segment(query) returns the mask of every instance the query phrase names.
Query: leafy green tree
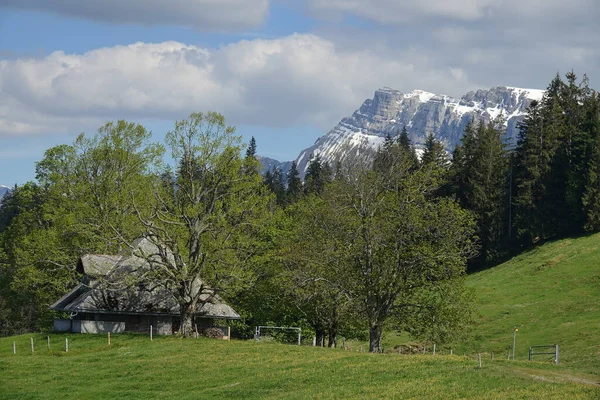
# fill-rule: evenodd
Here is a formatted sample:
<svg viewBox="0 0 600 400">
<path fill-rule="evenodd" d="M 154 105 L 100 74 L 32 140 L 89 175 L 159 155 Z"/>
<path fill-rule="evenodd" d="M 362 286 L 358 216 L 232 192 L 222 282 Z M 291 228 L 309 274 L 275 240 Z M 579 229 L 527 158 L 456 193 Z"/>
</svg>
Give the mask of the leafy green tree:
<svg viewBox="0 0 600 400">
<path fill-rule="evenodd" d="M 341 227 L 340 222 L 331 218 L 330 206 L 321 196 L 308 195 L 287 209 L 289 221 L 287 229 L 279 245 L 284 267 L 281 274 L 281 284 L 282 290 L 298 308 L 315 332 L 317 345 L 321 346 L 325 344 L 325 336 L 329 337 L 328 347 L 336 347 L 338 334 L 348 325 L 351 319 L 351 300 L 340 280 L 339 272 L 344 270 L 341 264 L 345 258 L 344 245 L 336 234 Z"/>
<path fill-rule="evenodd" d="M 48 191 L 36 184 L 30 182 L 17 188 L 0 204 L 0 335 L 7 335 L 25 331 L 33 331 L 50 328 L 54 313 L 47 308 L 68 290 L 75 281 L 75 272 L 71 265 L 77 254 L 77 248 L 70 243 L 71 237 L 68 225 L 70 220 L 68 215 L 61 215 L 55 212 L 49 199 Z"/>
<path fill-rule="evenodd" d="M 449 295 L 447 281 L 460 285 L 458 278 L 464 274 L 466 258 L 473 253 L 474 246 L 472 242 L 473 223 L 469 215 L 450 199 L 433 199 L 427 194 L 436 189 L 438 182 L 429 170 L 412 171 L 410 162 L 406 157 L 396 156 L 386 171 L 359 171 L 348 179 L 335 180 L 324 188 L 321 197 L 326 206 L 317 218 L 304 218 L 314 237 L 328 239 L 319 243 L 327 248 L 303 253 L 309 263 L 317 266 L 325 253 L 336 259 L 335 272 L 322 280 L 329 280 L 352 300 L 353 307 L 369 327 L 371 352 L 379 351 L 382 331 L 386 322 L 394 316 L 407 318 L 408 314 L 436 308 L 441 303 L 423 302 L 427 297 L 422 294 L 440 290 Z"/>
<path fill-rule="evenodd" d="M 157 252 L 145 255 L 153 266 L 151 279 L 168 289 L 179 304 L 181 320 L 181 335 L 188 336 L 193 335 L 193 318 L 206 302 L 210 302 L 215 295 L 233 295 L 248 285 L 254 275 L 248 261 L 261 250 L 260 231 L 266 218 L 270 197 L 265 193 L 260 174 L 244 174 L 245 161 L 241 157 L 240 137 L 234 134 L 234 128 L 226 124 L 223 116 L 214 112 L 191 114 L 189 118 L 175 123 L 174 129 L 166 134 L 166 143 L 178 165 L 176 173 L 176 186 L 156 182 L 152 209 L 146 212 L 140 206 L 143 199 L 137 198 L 133 205 L 145 231 L 144 236 L 156 246 Z"/>
</svg>

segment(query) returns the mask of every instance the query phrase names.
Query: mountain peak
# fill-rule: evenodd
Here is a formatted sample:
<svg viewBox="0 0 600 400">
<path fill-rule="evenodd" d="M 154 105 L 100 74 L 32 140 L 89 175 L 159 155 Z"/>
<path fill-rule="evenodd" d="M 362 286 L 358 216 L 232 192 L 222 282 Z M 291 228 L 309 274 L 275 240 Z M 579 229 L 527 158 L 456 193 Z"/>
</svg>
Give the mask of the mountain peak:
<svg viewBox="0 0 600 400">
<path fill-rule="evenodd" d="M 433 97 L 437 95 L 423 90 L 417 89 L 416 89 L 404 95 L 405 98 L 420 98 L 418 99 L 422 102 L 426 102 L 428 101 Z"/>
<path fill-rule="evenodd" d="M 339 161 L 344 161 L 356 159 L 371 159 L 387 134 L 394 136 L 405 126 L 414 145 L 419 148 L 423 145 L 426 135 L 431 133 L 451 151 L 460 141 L 465 127 L 472 119 L 488 121 L 501 116 L 504 120 L 507 128 L 506 139 L 515 140 L 517 129 L 517 122 L 523 118 L 531 101 L 541 99 L 545 91 L 505 86 L 495 86 L 489 89 L 481 89 L 469 92 L 460 98 L 437 94 L 417 89 L 405 94 L 391 87 L 383 87 L 376 90 L 372 99 L 365 100 L 359 109 L 350 116 L 342 119 L 333 129 L 316 141 L 314 145 L 302 151 L 297 159 L 298 170 L 303 176 L 310 161 L 311 155 L 319 155 L 323 161 L 328 162 L 332 165 Z"/>
</svg>

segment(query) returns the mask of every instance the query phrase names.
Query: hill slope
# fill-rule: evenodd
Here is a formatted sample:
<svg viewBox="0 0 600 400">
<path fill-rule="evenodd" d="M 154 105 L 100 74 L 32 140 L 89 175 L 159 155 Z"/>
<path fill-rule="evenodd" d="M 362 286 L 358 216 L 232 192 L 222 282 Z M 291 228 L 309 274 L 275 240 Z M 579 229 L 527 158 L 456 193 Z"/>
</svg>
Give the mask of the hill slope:
<svg viewBox="0 0 600 400">
<path fill-rule="evenodd" d="M 518 326 L 516 359 L 527 359 L 528 348 L 533 345 L 559 344 L 560 348 L 560 364 L 591 373 L 600 371 L 600 234 L 574 239 L 567 239 L 549 243 L 522 254 L 499 266 L 468 276 L 468 283 L 477 293 L 477 310 L 481 314 L 474 332 L 474 339 L 468 346 L 471 351 L 493 351 L 506 357 L 507 351 L 512 344 L 512 326 Z"/>
<path fill-rule="evenodd" d="M 546 365 L 532 365 L 524 362 L 486 361 L 480 370 L 475 360 L 467 357 L 419 355 L 371 354 L 335 349 L 236 341 L 229 342 L 201 338 L 184 340 L 170 337 L 158 337 L 152 342 L 143 336 L 114 335 L 110 347 L 106 345 L 106 337 L 91 335 L 70 335 L 69 353 L 64 352 L 64 335 L 51 336 L 51 352 L 46 349 L 46 336 L 35 335 L 36 352 L 31 355 L 29 337 L 0 338 L 0 398 L 23 399 L 103 398 L 156 399 L 174 398 L 181 399 L 216 398 L 277 399 L 337 398 L 352 399 L 376 398 L 461 399 L 595 399 L 600 393 L 600 386 L 564 378 L 560 375 L 563 368 Z M 12 340 L 17 342 L 18 354 L 12 355 Z"/>
</svg>

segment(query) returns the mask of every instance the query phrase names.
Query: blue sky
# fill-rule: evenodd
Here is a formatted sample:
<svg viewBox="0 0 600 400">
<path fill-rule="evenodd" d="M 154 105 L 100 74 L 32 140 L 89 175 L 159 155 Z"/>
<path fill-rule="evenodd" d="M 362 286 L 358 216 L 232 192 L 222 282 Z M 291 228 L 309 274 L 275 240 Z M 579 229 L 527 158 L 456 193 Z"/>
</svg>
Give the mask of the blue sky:
<svg viewBox="0 0 600 400">
<path fill-rule="evenodd" d="M 600 75 L 600 30 L 597 23 L 600 7 L 595 0 L 558 1 L 512 0 L 419 0 L 175 0 L 168 2 L 156 0 L 63 0 L 51 2 L 40 0 L 5 0 L 0 3 L 0 184 L 11 185 L 34 179 L 35 163 L 50 146 L 72 142 L 79 132 L 92 133 L 107 121 L 125 118 L 145 124 L 159 141 L 174 122 L 196 111 L 216 110 L 223 113 L 245 139 L 256 136 L 260 155 L 290 161 L 383 85 L 406 91 L 420 89 L 457 96 L 472 90 L 499 85 L 544 88 L 556 72 L 588 73 L 593 87 Z"/>
</svg>

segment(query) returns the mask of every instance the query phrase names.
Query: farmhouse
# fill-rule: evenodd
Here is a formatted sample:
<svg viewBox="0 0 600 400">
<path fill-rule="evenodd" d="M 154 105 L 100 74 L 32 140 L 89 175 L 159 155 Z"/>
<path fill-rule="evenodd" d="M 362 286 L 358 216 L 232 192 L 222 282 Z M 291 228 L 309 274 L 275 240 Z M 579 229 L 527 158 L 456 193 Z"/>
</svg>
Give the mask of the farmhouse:
<svg viewBox="0 0 600 400">
<path fill-rule="evenodd" d="M 79 259 L 76 268 L 82 277 L 81 282 L 49 308 L 70 314 L 68 319 L 58 319 L 54 321 L 54 330 L 62 332 L 93 333 L 148 332 L 151 326 L 155 334 L 171 334 L 179 331 L 179 306 L 168 290 L 151 279 L 152 271 L 152 259 L 148 254 L 156 254 L 156 246 L 146 239 L 138 239 L 129 250 L 119 255 L 85 255 Z M 220 297 L 209 289 L 204 289 L 200 299 L 201 307 L 195 317 L 195 323 L 199 332 L 204 329 L 224 325 L 226 320 L 240 319 L 239 314 L 222 301 Z M 197 285 L 201 288 L 202 282 L 198 280 Z"/>
</svg>

